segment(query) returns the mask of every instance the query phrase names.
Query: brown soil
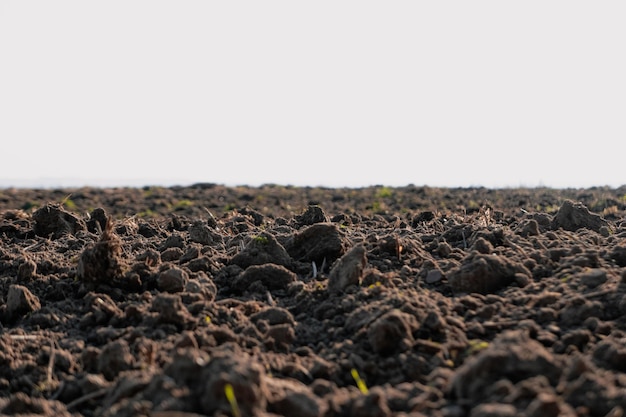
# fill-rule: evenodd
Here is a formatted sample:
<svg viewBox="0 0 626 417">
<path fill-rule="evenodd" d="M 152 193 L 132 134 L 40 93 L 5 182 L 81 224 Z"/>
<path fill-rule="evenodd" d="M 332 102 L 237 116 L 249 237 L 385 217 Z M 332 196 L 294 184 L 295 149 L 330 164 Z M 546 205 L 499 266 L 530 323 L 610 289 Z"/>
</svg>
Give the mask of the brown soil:
<svg viewBox="0 0 626 417">
<path fill-rule="evenodd" d="M 337 189 L 264 186 L 255 188 L 200 184 L 188 187 L 48 190 L 0 189 L 0 414 L 74 416 L 383 416 L 623 416 L 626 404 L 626 189 L 443 189 L 424 187 Z"/>
</svg>

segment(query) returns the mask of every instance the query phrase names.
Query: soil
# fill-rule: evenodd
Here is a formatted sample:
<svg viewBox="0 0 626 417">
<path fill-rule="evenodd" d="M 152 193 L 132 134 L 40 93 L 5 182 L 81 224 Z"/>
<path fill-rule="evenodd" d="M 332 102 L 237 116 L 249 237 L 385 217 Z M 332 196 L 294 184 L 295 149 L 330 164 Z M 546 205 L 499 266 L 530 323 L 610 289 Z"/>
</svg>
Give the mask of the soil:
<svg viewBox="0 0 626 417">
<path fill-rule="evenodd" d="M 515 189 L 400 187 L 377 186 L 349 189 L 280 186 L 228 187 L 213 183 L 181 187 L 46 189 L 0 189 L 0 415 L 192 417 L 197 416 L 365 416 L 475 416 L 623 416 L 626 405 L 626 187 L 577 189 Z"/>
</svg>

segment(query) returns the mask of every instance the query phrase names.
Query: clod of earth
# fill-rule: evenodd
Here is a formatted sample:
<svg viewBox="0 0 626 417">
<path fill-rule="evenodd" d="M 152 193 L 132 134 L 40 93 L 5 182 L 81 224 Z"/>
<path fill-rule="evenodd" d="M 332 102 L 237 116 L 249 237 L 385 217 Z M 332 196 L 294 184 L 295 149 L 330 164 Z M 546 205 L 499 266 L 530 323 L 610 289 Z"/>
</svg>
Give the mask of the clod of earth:
<svg viewBox="0 0 626 417">
<path fill-rule="evenodd" d="M 552 222 L 552 227 L 555 229 L 562 228 L 571 231 L 575 231 L 581 228 L 586 228 L 594 231 L 599 232 L 602 227 L 608 227 L 608 223 L 600 216 L 589 211 L 582 203 L 569 200 L 565 200 L 559 209 Z"/>
<path fill-rule="evenodd" d="M 358 286 L 360 284 L 367 261 L 366 251 L 363 245 L 357 245 L 341 257 L 332 268 L 330 272 L 328 284 L 328 290 L 333 292 L 342 291 L 352 285 Z"/>
<path fill-rule="evenodd" d="M 109 219 L 98 241 L 87 246 L 81 254 L 78 262 L 77 271 L 77 275 L 80 280 L 89 285 L 98 284 L 107 284 L 113 286 L 120 281 L 124 273 L 124 263 L 122 257 L 122 241 L 113 230 L 113 223 Z"/>
<path fill-rule="evenodd" d="M 57 239 L 68 234 L 74 234 L 81 230 L 85 230 L 86 226 L 84 221 L 73 214 L 65 210 L 62 206 L 48 203 L 33 213 L 32 217 L 34 221 L 34 231 L 36 235 L 53 239 Z"/>
</svg>

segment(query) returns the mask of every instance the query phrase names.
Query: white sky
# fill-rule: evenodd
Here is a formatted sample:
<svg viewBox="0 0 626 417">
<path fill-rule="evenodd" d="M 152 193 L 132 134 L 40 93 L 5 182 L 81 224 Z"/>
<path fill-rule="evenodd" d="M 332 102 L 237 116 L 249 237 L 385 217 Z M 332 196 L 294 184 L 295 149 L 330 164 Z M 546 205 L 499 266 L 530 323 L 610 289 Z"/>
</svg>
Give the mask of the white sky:
<svg viewBox="0 0 626 417">
<path fill-rule="evenodd" d="M 287 184 L 317 186 L 407 185 L 513 187 L 518 186 L 582 187 L 598 185 L 619 186 L 626 183 L 626 11 L 625 1 L 340 1 L 176 1 L 0 0 L 0 186 L 165 185 L 211 182 L 233 185 Z"/>
</svg>

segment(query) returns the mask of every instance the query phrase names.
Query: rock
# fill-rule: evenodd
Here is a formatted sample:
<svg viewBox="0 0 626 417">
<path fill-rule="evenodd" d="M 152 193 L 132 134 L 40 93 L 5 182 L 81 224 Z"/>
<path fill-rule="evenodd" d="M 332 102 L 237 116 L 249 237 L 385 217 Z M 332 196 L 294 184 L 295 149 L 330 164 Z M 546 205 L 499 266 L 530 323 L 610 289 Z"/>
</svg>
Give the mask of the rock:
<svg viewBox="0 0 626 417">
<path fill-rule="evenodd" d="M 596 214 L 589 212 L 588 208 L 579 202 L 574 202 L 570 200 L 565 200 L 559 209 L 552 222 L 552 228 L 555 230 L 562 228 L 569 231 L 575 231 L 581 228 L 586 228 L 600 233 L 600 227 L 608 227 L 608 223 L 603 218 Z"/>
<path fill-rule="evenodd" d="M 328 290 L 332 292 L 338 292 L 343 291 L 348 287 L 352 285 L 359 285 L 363 276 L 363 272 L 367 264 L 366 252 L 363 245 L 357 245 L 339 259 L 333 267 L 330 272 L 328 283 Z"/>
<path fill-rule="evenodd" d="M 290 256 L 295 260 L 309 263 L 314 262 L 321 266 L 325 259 L 327 264 L 330 264 L 345 253 L 347 244 L 341 232 L 335 224 L 325 223 L 316 223 L 302 230 L 295 234 L 285 243 L 285 247 Z"/>
<path fill-rule="evenodd" d="M 433 284 L 441 281 L 443 277 L 441 270 L 437 269 L 433 269 L 429 270 L 425 278 L 425 282 L 428 284 Z"/>
<path fill-rule="evenodd" d="M 40 309 L 41 307 L 38 297 L 33 294 L 25 287 L 21 285 L 16 285 L 14 284 L 9 287 L 6 304 L 8 316 L 12 319 L 31 313 Z"/>
<path fill-rule="evenodd" d="M 122 339 L 118 339 L 105 345 L 98 357 L 97 364 L 98 370 L 107 380 L 112 381 L 122 371 L 131 369 L 133 364 L 133 357 L 130 351 L 130 347 L 126 341 Z"/>
<path fill-rule="evenodd" d="M 159 275 L 157 279 L 157 285 L 160 291 L 163 291 L 171 293 L 182 292 L 189 279 L 188 275 L 186 271 L 178 267 L 172 267 L 172 268 L 162 271 Z"/>
<path fill-rule="evenodd" d="M 461 265 L 452 269 L 447 275 L 449 283 L 455 293 L 473 293 L 488 294 L 499 290 L 513 283 L 524 284 L 523 276 L 518 275 L 519 273 L 527 277 L 533 276 L 526 267 L 507 258 L 493 254 L 470 254 L 463 261 Z"/>
<path fill-rule="evenodd" d="M 47 204 L 34 212 L 32 217 L 35 222 L 34 227 L 35 234 L 42 237 L 56 239 L 68 234 L 74 234 L 79 231 L 86 230 L 86 223 L 73 214 L 66 211 L 61 205 Z"/>
<path fill-rule="evenodd" d="M 233 284 L 233 288 L 242 293 L 248 289 L 253 282 L 258 281 L 269 290 L 286 290 L 290 284 L 297 280 L 297 275 L 283 266 L 270 263 L 262 265 L 254 265 L 250 266 L 241 274 L 236 278 Z"/>
<path fill-rule="evenodd" d="M 260 265 L 270 263 L 290 268 L 292 264 L 292 260 L 289 254 L 286 250 L 276 239 L 273 235 L 264 232 L 253 238 L 243 249 L 243 250 L 231 258 L 230 263 L 239 266 L 244 269 L 252 265 Z"/>
</svg>

